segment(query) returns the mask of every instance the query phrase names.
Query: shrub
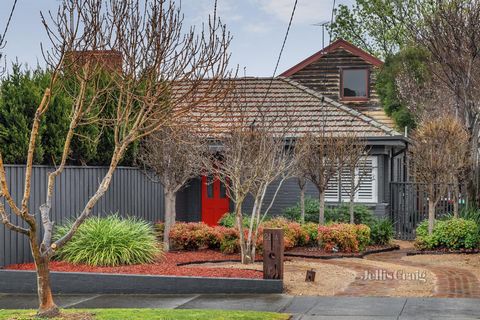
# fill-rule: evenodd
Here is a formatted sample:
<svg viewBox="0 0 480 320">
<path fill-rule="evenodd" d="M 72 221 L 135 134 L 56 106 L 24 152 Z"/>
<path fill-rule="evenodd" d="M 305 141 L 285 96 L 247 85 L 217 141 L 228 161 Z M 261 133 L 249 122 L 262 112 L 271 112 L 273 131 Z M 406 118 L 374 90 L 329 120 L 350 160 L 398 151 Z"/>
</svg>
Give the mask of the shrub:
<svg viewBox="0 0 480 320">
<path fill-rule="evenodd" d="M 319 200 L 309 197 L 305 197 L 305 222 L 311 222 L 318 223 L 319 219 Z M 301 210 L 300 203 L 299 201 L 296 205 L 285 209 L 281 215 L 292 221 L 300 222 Z M 331 209 L 327 208 L 326 207 L 325 214 L 326 221 L 330 221 L 331 213 L 332 213 Z"/>
<path fill-rule="evenodd" d="M 369 225 L 373 224 L 375 218 L 372 212 L 369 208 L 364 205 L 354 205 L 354 224 L 364 224 Z M 332 215 L 332 221 L 337 222 L 346 223 L 350 223 L 350 218 L 349 207 L 347 204 L 343 204 L 333 209 L 334 213 Z"/>
<path fill-rule="evenodd" d="M 219 226 L 223 226 L 225 227 L 232 228 L 236 227 L 236 218 L 234 213 L 225 213 L 218 222 Z M 244 227 L 248 228 L 250 225 L 250 215 L 245 215 L 244 213 L 242 221 L 243 228 Z M 267 215 L 264 220 L 264 222 L 269 220 L 272 219 L 268 216 Z"/>
<path fill-rule="evenodd" d="M 220 251 L 225 254 L 230 254 L 237 253 L 240 251 L 239 240 L 239 232 L 235 228 L 231 228 L 223 227 L 219 226 L 221 227 L 216 227 L 221 230 L 222 237 L 221 235 L 220 244 Z"/>
<path fill-rule="evenodd" d="M 369 226 L 362 224 L 358 224 L 360 225 L 354 225 L 357 238 L 359 246 L 359 250 L 361 251 L 365 250 L 368 245 L 370 244 L 371 238 L 371 230 Z"/>
<path fill-rule="evenodd" d="M 189 223 L 177 222 L 172 227 L 170 231 L 169 237 L 172 248 L 179 250 L 193 250 L 210 248 L 215 249 L 219 248 L 221 236 L 220 232 L 214 228 L 202 222 L 198 223 Z"/>
<path fill-rule="evenodd" d="M 306 243 L 306 245 L 311 246 L 315 246 L 319 243 L 317 242 L 318 234 L 318 225 L 317 223 L 309 222 L 308 223 L 302 224 L 301 227 L 306 234 L 307 234 L 309 239 L 308 243 Z"/>
<path fill-rule="evenodd" d="M 318 231 L 318 240 L 321 246 L 327 251 L 331 251 L 335 248 L 343 252 L 357 252 L 365 249 L 370 240 L 370 230 L 368 226 L 364 225 L 340 224 L 334 224 L 326 226 L 319 226 Z"/>
<path fill-rule="evenodd" d="M 329 222 L 350 223 L 349 205 L 343 204 L 337 207 L 325 207 L 325 221 Z M 305 222 L 311 222 L 318 223 L 319 215 L 319 200 L 307 197 L 305 199 Z M 373 222 L 374 218 L 372 211 L 364 205 L 354 205 L 354 218 L 356 224 L 365 224 L 369 225 Z M 287 208 L 283 211 L 282 216 L 283 216 L 290 220 L 300 222 L 300 213 L 301 215 L 300 203 L 297 203 L 295 206 Z"/>
<path fill-rule="evenodd" d="M 225 213 L 220 219 L 218 222 L 219 225 L 222 226 L 229 228 L 231 228 L 235 227 L 236 223 L 236 218 L 234 213 Z"/>
<path fill-rule="evenodd" d="M 428 235 L 428 220 L 423 221 L 417 228 L 416 231 L 417 236 L 416 241 L 416 246 L 421 249 L 431 249 L 444 248 L 456 250 L 461 249 L 472 249 L 477 247 L 479 243 L 478 226 L 474 221 L 461 218 L 451 218 L 451 219 L 440 221 L 435 221 L 435 223 L 432 235 Z"/>
<path fill-rule="evenodd" d="M 154 231 L 151 225 L 144 221 L 133 218 L 121 218 L 115 214 L 104 218 L 94 217 L 86 219 L 72 238 L 66 245 L 57 252 L 57 258 L 71 263 L 80 264 L 86 264 L 96 266 L 113 266 L 139 264 L 152 262 L 161 251 L 158 245 Z M 71 222 L 63 226 L 57 227 L 54 236 L 55 241 L 67 233 L 71 226 Z"/>
<path fill-rule="evenodd" d="M 154 224 L 154 226 L 155 234 L 159 242 L 163 242 L 164 232 L 165 226 L 164 222 L 160 221 L 159 221 Z"/>
<path fill-rule="evenodd" d="M 277 217 L 264 223 L 263 228 L 280 228 L 284 230 L 284 243 L 285 249 L 289 249 L 298 246 L 304 246 L 308 244 L 310 240 L 308 234 L 304 230 L 299 223 L 291 221 L 283 217 Z"/>
<path fill-rule="evenodd" d="M 370 237 L 371 235 L 371 244 L 380 245 L 386 245 L 390 243 L 393 238 L 393 225 L 390 220 L 386 219 L 375 219 L 375 221 L 369 226 L 371 230 Z"/>
<path fill-rule="evenodd" d="M 474 221 L 477 225 L 478 226 L 480 226 L 480 209 L 477 208 L 473 206 L 468 206 L 470 207 L 463 208 L 460 212 L 460 217 L 466 220 L 470 220 Z M 479 230 L 480 232 L 480 227 Z"/>
</svg>

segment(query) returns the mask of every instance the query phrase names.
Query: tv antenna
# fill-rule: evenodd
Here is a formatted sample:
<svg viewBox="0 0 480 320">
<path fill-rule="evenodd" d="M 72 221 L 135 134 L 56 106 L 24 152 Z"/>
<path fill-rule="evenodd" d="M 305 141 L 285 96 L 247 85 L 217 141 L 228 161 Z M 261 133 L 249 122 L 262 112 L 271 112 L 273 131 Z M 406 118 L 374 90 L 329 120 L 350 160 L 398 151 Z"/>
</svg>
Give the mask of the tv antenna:
<svg viewBox="0 0 480 320">
<path fill-rule="evenodd" d="M 331 23 L 331 22 L 328 20 L 313 24 L 313 26 L 323 27 L 322 28 L 322 49 L 325 48 L 325 27 Z"/>
</svg>

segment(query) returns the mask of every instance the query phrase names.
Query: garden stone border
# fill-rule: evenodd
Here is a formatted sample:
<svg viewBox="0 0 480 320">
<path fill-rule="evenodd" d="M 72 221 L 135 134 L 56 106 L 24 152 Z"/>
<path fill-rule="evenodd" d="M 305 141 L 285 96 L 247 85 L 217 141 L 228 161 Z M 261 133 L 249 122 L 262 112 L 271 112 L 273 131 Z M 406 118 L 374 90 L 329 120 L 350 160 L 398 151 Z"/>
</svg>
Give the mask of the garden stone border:
<svg viewBox="0 0 480 320">
<path fill-rule="evenodd" d="M 359 253 L 342 254 L 334 255 L 310 255 L 306 253 L 285 252 L 284 255 L 287 257 L 295 257 L 304 258 L 319 259 L 328 260 L 332 259 L 351 258 L 362 258 L 368 255 L 373 254 L 392 251 L 399 250 L 401 246 L 397 245 L 393 245 L 388 247 L 377 249 L 366 251 Z"/>
<path fill-rule="evenodd" d="M 237 278 L 217 278 L 174 276 L 143 275 L 98 273 L 60 272 L 51 272 L 52 291 L 57 294 L 207 294 L 244 294 L 283 293 L 283 280 L 272 280 Z M 37 292 L 36 275 L 35 271 L 11 270 L 0 270 L 0 293 L 11 293 L 24 294 Z"/>
<path fill-rule="evenodd" d="M 450 250 L 446 251 L 436 250 L 421 250 L 409 251 L 405 254 L 408 256 L 421 255 L 437 255 L 458 254 L 480 254 L 480 249 L 472 249 L 470 250 Z"/>
</svg>

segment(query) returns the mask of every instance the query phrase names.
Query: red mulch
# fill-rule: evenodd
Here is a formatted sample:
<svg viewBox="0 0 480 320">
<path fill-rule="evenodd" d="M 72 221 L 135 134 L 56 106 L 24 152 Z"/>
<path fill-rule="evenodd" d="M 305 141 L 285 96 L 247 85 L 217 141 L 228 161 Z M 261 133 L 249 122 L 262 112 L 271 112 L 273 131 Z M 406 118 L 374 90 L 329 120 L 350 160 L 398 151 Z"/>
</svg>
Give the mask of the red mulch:
<svg viewBox="0 0 480 320">
<path fill-rule="evenodd" d="M 152 275 L 194 276 L 203 277 L 251 278 L 262 278 L 262 272 L 254 270 L 246 270 L 238 269 L 202 267 L 198 265 L 194 267 L 187 266 L 177 266 L 177 264 L 199 261 L 240 260 L 240 255 L 226 255 L 219 252 L 208 250 L 188 252 L 172 252 L 166 253 L 165 257 L 153 263 L 149 264 L 113 267 L 97 267 L 85 265 L 77 265 L 60 261 L 54 261 L 50 263 L 50 270 L 62 272 L 84 272 L 107 273 L 133 274 Z M 32 270 L 36 269 L 33 263 L 10 265 L 4 269 L 17 270 Z"/>
</svg>

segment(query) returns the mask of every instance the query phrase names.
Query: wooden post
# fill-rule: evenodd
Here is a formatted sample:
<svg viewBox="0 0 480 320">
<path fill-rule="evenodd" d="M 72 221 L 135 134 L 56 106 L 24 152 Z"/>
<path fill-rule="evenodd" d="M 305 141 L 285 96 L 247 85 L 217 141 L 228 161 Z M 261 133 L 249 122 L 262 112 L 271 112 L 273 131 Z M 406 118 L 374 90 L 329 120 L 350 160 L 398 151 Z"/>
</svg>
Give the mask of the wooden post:
<svg viewBox="0 0 480 320">
<path fill-rule="evenodd" d="M 283 229 L 264 229 L 263 242 L 263 269 L 264 279 L 283 279 L 284 263 L 284 238 Z"/>
</svg>

